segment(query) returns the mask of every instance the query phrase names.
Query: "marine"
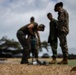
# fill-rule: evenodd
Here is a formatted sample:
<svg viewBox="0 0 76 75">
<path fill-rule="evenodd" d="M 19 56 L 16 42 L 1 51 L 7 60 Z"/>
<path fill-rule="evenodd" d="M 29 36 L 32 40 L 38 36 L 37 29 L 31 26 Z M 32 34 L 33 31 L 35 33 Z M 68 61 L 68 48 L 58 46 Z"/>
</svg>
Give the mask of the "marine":
<svg viewBox="0 0 76 75">
<path fill-rule="evenodd" d="M 62 50 L 63 56 L 63 57 L 62 61 L 58 62 L 58 64 L 68 64 L 68 49 L 67 40 L 67 36 L 69 33 L 69 15 L 67 11 L 63 8 L 63 3 L 62 2 L 58 2 L 55 6 L 54 8 L 55 12 L 58 12 L 58 23 L 57 28 L 58 26 L 58 32 L 57 30 L 58 34 L 58 37 L 60 42 L 60 46 Z"/>
</svg>

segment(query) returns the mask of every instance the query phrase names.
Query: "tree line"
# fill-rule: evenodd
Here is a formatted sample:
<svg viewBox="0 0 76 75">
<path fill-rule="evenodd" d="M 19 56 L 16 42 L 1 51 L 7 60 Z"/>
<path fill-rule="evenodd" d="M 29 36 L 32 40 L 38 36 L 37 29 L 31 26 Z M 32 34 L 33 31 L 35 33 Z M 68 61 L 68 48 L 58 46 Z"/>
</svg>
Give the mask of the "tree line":
<svg viewBox="0 0 76 75">
<path fill-rule="evenodd" d="M 10 39 L 6 36 L 3 36 L 0 40 L 0 56 L 2 52 L 3 53 L 10 53 L 15 54 L 23 52 L 22 51 L 22 47 L 19 42 L 14 40 L 15 39 Z M 47 51 L 48 49 L 47 50 L 48 43 L 46 41 L 42 41 L 44 42 L 41 42 L 41 46 L 45 48 Z M 41 49 L 40 48 L 40 50 L 41 50 Z"/>
</svg>

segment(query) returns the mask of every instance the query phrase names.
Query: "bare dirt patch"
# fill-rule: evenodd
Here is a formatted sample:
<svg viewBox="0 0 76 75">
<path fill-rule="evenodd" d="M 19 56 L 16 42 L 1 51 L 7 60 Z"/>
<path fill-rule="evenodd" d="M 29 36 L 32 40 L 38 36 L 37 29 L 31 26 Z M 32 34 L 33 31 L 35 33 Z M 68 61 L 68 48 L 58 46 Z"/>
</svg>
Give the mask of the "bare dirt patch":
<svg viewBox="0 0 76 75">
<path fill-rule="evenodd" d="M 0 64 L 0 75 L 76 75 L 76 71 L 69 71 L 73 68 L 72 67 L 65 65 L 52 65 L 46 66 L 42 65 L 44 66 L 36 65 L 27 65 L 23 64 L 25 65 L 17 64 Z"/>
<path fill-rule="evenodd" d="M 58 64 L 54 65 L 56 64 L 52 65 L 47 65 L 49 66 L 41 65 L 32 65 L 20 64 L 20 60 L 22 59 L 7 59 L 6 63 L 7 62 L 10 62 L 8 63 L 0 64 L 0 75 L 76 75 L 76 70 L 72 71 L 71 71 L 73 67 L 74 66 L 62 65 L 56 65 Z M 51 61 L 49 59 L 46 61 Z M 12 63 L 13 61 L 14 63 L 15 64 Z M 18 63 L 15 63 L 16 62 Z"/>
</svg>

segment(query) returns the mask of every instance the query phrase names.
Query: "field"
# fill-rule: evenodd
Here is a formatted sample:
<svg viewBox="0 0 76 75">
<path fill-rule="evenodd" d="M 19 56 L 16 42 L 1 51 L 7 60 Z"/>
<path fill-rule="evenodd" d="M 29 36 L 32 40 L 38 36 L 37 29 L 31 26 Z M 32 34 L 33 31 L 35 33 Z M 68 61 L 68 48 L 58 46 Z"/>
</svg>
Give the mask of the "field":
<svg viewBox="0 0 76 75">
<path fill-rule="evenodd" d="M 55 64 L 44 66 L 46 65 L 30 65 L 20 64 L 21 59 L 19 58 L 14 58 L 10 59 L 11 58 L 7 59 L 4 59 L 3 63 L 4 61 L 4 65 L 2 62 L 0 65 L 0 75 L 76 75 L 76 69 L 75 71 L 71 71 L 71 70 L 75 65 L 76 67 L 76 60 L 69 60 L 69 64 L 67 65 L 61 65 Z M 38 59 L 40 60 L 44 60 L 48 61 L 52 60 L 49 58 L 47 59 Z M 59 62 L 61 59 L 58 59 Z M 31 61 L 31 59 L 28 60 Z"/>
</svg>

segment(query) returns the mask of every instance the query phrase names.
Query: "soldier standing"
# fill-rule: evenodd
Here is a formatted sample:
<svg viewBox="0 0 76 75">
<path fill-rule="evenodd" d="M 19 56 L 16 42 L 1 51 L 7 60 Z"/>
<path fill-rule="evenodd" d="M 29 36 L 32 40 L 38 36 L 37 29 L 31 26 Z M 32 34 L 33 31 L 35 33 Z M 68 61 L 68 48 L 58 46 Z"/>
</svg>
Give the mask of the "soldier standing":
<svg viewBox="0 0 76 75">
<path fill-rule="evenodd" d="M 52 50 L 52 54 L 53 53 L 51 64 L 55 64 L 56 63 L 57 51 L 57 43 L 58 45 L 57 36 L 57 20 L 54 19 L 51 13 L 48 13 L 47 16 L 50 21 L 49 26 L 49 31 L 50 29 L 49 33 L 48 44 L 49 42 Z"/>
<path fill-rule="evenodd" d="M 56 13 L 57 11 L 58 13 L 58 35 L 60 42 L 60 46 L 62 50 L 63 56 L 63 60 L 58 63 L 59 64 L 68 64 L 68 52 L 67 39 L 67 35 L 69 32 L 69 16 L 68 12 L 64 9 L 63 8 L 63 4 L 64 3 L 60 2 L 56 4 L 54 9 Z"/>
<path fill-rule="evenodd" d="M 30 35 L 28 39 L 30 40 L 31 45 L 31 49 L 29 53 L 32 52 L 33 56 L 35 56 L 35 57 L 38 61 L 38 53 L 37 40 L 38 40 L 40 44 L 40 37 L 38 32 L 36 31 L 34 32 L 35 36 L 36 37 L 31 37 Z M 35 22 L 35 18 L 33 17 L 30 18 L 30 23 L 31 23 L 35 25 L 36 24 L 37 25 L 39 24 Z"/>
</svg>

